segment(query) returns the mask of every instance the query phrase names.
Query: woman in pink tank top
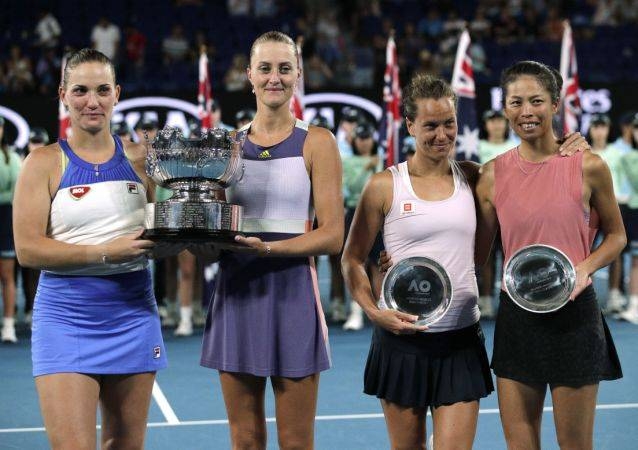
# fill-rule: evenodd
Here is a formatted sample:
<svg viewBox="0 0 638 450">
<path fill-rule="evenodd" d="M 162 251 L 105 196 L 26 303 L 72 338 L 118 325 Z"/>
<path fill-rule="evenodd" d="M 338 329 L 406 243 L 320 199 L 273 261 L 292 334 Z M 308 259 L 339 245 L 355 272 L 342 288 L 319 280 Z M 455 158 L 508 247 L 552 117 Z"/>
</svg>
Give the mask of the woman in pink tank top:
<svg viewBox="0 0 638 450">
<path fill-rule="evenodd" d="M 364 378 L 364 392 L 381 399 L 392 448 L 425 448 L 425 419 L 428 408 L 432 410 L 435 446 L 471 449 L 477 425 L 479 400 L 494 390 L 482 333 L 478 322 L 477 291 L 473 260 L 476 219 L 472 192 L 479 166 L 471 162 L 456 163 L 449 159 L 454 152 L 457 132 L 455 95 L 445 80 L 418 74 L 404 92 L 404 105 L 408 130 L 416 141 L 416 152 L 411 160 L 372 176 L 364 189 L 355 214 L 343 255 L 342 268 L 350 292 L 375 326 Z M 365 268 L 368 255 L 378 232 L 383 228 L 387 251 L 399 261 L 414 251 L 441 261 L 451 275 L 455 295 L 448 315 L 429 330 L 414 324 L 418 317 L 378 305 Z M 410 214 L 399 214 L 406 202 L 411 203 Z"/>
<path fill-rule="evenodd" d="M 527 311 L 515 305 L 506 293 L 502 292 L 496 321 L 492 367 L 497 377 L 500 413 L 508 448 L 540 449 L 540 428 L 545 394 L 548 386 L 551 392 L 557 437 L 562 448 L 592 449 L 593 443 L 593 423 L 599 381 L 621 378 L 622 374 L 614 344 L 595 297 L 590 278 L 595 271 L 613 261 L 625 245 L 625 234 L 619 210 L 615 199 L 609 170 L 599 156 L 587 151 L 566 159 L 559 156 L 559 143 L 552 129 L 552 119 L 557 110 L 562 81 L 557 73 L 545 65 L 529 60 L 512 65 L 501 74 L 505 103 L 504 111 L 514 130 L 521 138 L 521 145 L 485 164 L 476 189 L 480 208 L 477 245 L 490 245 L 495 232 L 499 227 L 506 260 L 524 245 L 549 244 L 564 251 L 576 268 L 576 287 L 567 305 L 552 313 L 540 314 Z M 601 245 L 591 253 L 591 247 L 596 215 L 605 237 Z"/>
</svg>

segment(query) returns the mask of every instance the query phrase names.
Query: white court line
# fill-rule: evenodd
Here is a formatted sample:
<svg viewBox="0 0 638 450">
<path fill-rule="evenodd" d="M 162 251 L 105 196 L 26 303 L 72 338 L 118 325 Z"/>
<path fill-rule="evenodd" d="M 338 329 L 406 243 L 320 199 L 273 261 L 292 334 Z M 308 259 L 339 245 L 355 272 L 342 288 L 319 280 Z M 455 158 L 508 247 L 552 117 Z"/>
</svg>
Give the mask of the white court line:
<svg viewBox="0 0 638 450">
<path fill-rule="evenodd" d="M 211 425 L 228 425 L 228 419 L 189 421 L 180 421 L 175 417 L 175 422 L 152 422 L 147 424 L 148 428 L 192 426 Z M 330 421 L 347 420 L 370 419 L 383 419 L 383 413 L 371 413 L 369 414 L 329 415 L 319 416 L 315 417 L 316 421 Z M 638 403 L 628 403 L 624 404 L 604 404 L 595 406 L 597 410 L 638 409 Z M 45 432 L 45 427 L 35 427 L 31 428 L 18 428 L 0 429 L 0 433 Z M 479 410 L 479 414 L 498 414 L 498 408 L 484 409 Z M 544 407 L 544 412 L 551 412 L 553 407 Z M 268 422 L 275 422 L 275 417 L 270 417 L 265 420 Z"/>
<path fill-rule="evenodd" d="M 152 395 L 159 407 L 166 420 L 166 423 L 170 425 L 175 425 L 180 423 L 178 418 L 164 394 L 160 388 L 156 380 L 155 379 L 153 386 Z"/>
</svg>

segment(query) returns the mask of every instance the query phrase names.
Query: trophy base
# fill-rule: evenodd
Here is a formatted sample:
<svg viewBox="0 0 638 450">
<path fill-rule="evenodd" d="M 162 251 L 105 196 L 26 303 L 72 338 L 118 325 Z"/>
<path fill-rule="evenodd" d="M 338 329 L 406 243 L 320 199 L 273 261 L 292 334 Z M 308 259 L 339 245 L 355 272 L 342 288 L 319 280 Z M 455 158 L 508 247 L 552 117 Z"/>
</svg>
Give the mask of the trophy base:
<svg viewBox="0 0 638 450">
<path fill-rule="evenodd" d="M 165 228 L 146 229 L 142 235 L 142 239 L 146 239 L 158 242 L 179 242 L 202 243 L 215 243 L 230 246 L 242 246 L 235 241 L 235 236 L 239 235 L 244 236 L 240 233 L 231 231 L 219 230 L 176 229 Z"/>
<path fill-rule="evenodd" d="M 147 204 L 145 210 L 145 230 L 143 238 L 155 241 L 202 243 L 217 243 L 225 246 L 240 245 L 235 242 L 234 237 L 240 234 L 242 207 L 218 201 L 208 202 L 196 202 L 188 201 L 184 202 L 168 200 L 168 201 Z"/>
</svg>

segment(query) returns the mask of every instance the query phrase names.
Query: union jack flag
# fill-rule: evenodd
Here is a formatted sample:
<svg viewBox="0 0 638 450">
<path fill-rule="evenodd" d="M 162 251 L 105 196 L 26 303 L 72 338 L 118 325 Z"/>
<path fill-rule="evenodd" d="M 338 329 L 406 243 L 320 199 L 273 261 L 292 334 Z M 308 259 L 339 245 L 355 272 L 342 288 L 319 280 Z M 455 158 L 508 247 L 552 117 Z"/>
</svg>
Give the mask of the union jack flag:
<svg viewBox="0 0 638 450">
<path fill-rule="evenodd" d="M 298 37 L 296 44 L 298 55 L 298 61 L 299 69 L 301 73 L 295 92 L 293 94 L 290 105 L 290 110 L 297 119 L 303 120 L 304 108 L 304 100 L 305 90 L 304 81 L 303 62 L 302 53 L 303 37 Z"/>
<path fill-rule="evenodd" d="M 70 135 L 71 127 L 70 121 L 70 117 L 69 113 L 63 103 L 61 99 L 59 101 L 58 112 L 59 128 L 58 135 L 59 139 L 67 139 Z M 61 79 L 63 79 L 67 58 L 66 54 L 62 56 L 61 67 Z"/>
<path fill-rule="evenodd" d="M 385 106 L 385 134 L 385 139 L 386 157 L 385 166 L 388 167 L 398 163 L 400 154 L 399 133 L 402 121 L 401 113 L 400 109 L 401 105 L 401 90 L 399 80 L 399 71 L 395 41 L 392 33 L 388 39 L 386 50 L 386 67 L 384 77 L 383 99 Z"/>
<path fill-rule="evenodd" d="M 579 81 L 577 65 L 576 53 L 569 21 L 563 21 L 564 29 L 562 39 L 561 52 L 560 73 L 563 80 L 563 86 L 561 92 L 560 113 L 564 135 L 565 134 L 579 130 L 579 120 L 582 112 L 579 94 Z"/>
<path fill-rule="evenodd" d="M 457 121 L 458 129 L 456 155 L 456 160 L 470 160 L 478 162 L 479 130 L 477 121 L 476 108 L 475 104 L 476 94 L 472 63 L 471 57 L 469 51 L 471 41 L 469 33 L 466 29 L 460 37 L 456 55 L 451 85 L 452 89 L 458 97 L 457 112 Z"/>
<path fill-rule="evenodd" d="M 199 61 L 199 70 L 198 103 L 198 108 L 202 132 L 212 128 L 215 124 L 212 123 L 212 91 L 210 81 L 208 66 L 208 59 L 205 47 L 202 46 Z"/>
</svg>

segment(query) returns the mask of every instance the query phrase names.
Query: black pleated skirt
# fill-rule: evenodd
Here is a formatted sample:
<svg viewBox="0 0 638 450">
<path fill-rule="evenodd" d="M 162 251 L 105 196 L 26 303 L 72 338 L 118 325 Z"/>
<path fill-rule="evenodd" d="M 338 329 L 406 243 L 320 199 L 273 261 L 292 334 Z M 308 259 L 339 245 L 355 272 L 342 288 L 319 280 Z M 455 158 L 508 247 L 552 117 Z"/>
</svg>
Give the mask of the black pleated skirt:
<svg viewBox="0 0 638 450">
<path fill-rule="evenodd" d="M 497 376 L 527 383 L 546 383 L 559 385 L 578 386 L 597 383 L 603 380 L 614 380 L 622 377 L 622 370 L 616 349 L 608 327 L 599 307 L 593 287 L 589 285 L 574 301 L 569 302 L 559 310 L 549 313 L 532 313 L 517 306 L 503 290 L 500 296 L 500 303 L 495 328 L 493 357 L 491 366 Z"/>
<path fill-rule="evenodd" d="M 407 407 L 435 407 L 460 402 L 477 400 L 490 394 L 494 389 L 484 342 L 484 338 L 480 325 L 477 323 L 472 326 L 457 330 L 435 333 L 417 333 L 413 335 L 396 335 L 380 327 L 375 327 L 364 375 L 364 393 Z"/>
</svg>

